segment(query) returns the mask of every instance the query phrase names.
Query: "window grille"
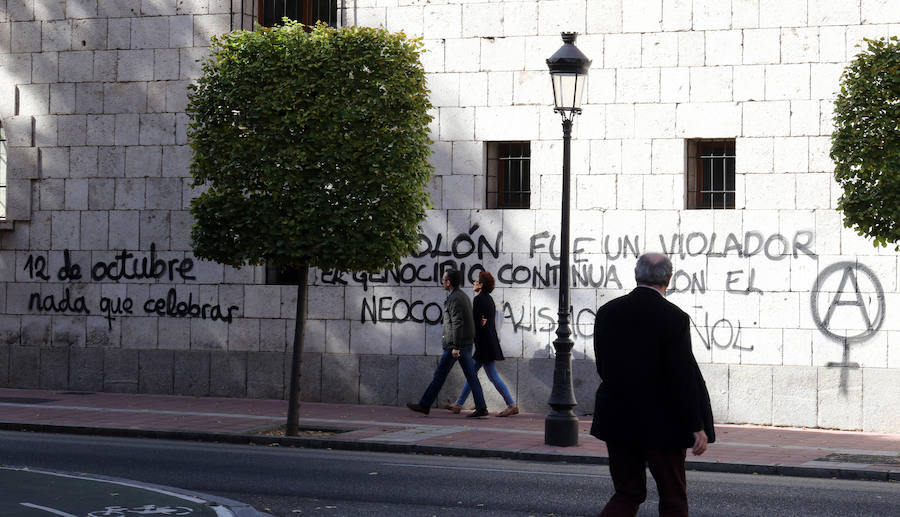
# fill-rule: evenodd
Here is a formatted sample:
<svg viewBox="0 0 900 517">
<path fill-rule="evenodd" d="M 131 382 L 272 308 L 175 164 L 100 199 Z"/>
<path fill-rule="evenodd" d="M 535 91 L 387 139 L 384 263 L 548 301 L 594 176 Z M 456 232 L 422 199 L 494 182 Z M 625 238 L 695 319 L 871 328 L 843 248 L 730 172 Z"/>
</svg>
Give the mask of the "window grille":
<svg viewBox="0 0 900 517">
<path fill-rule="evenodd" d="M 338 24 L 337 0 L 259 0 L 259 18 L 264 26 L 272 26 L 280 23 L 283 16 L 307 25 L 313 25 L 320 20 L 335 28 Z"/>
<path fill-rule="evenodd" d="M 687 144 L 687 168 L 686 181 L 687 185 L 686 208 L 691 209 L 735 209 L 735 141 L 731 139 L 718 139 L 716 140 L 690 140 Z"/>
<path fill-rule="evenodd" d="M 530 173 L 530 142 L 487 142 L 487 169 L 486 180 L 487 208 L 520 209 L 530 209 L 531 184 Z"/>
</svg>

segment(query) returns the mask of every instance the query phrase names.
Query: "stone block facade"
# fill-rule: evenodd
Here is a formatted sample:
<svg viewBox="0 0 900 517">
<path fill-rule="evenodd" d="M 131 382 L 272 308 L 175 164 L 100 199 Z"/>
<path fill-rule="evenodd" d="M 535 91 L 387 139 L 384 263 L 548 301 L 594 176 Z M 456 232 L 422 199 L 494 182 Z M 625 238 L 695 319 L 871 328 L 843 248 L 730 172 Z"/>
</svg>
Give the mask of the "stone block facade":
<svg viewBox="0 0 900 517">
<path fill-rule="evenodd" d="M 677 267 L 668 298 L 690 314 L 695 355 L 705 373 L 717 421 L 900 432 L 900 417 L 891 408 L 900 385 L 899 253 L 872 245 L 842 225 L 829 155 L 833 104 L 842 71 L 865 39 L 900 34 L 900 3 L 883 0 L 738 1 L 624 0 L 346 0 L 339 2 L 339 23 L 378 26 L 421 38 L 433 109 L 431 202 L 418 253 L 395 270 L 369 274 L 311 271 L 301 394 L 310 401 L 393 405 L 415 400 L 425 388 L 440 352 L 441 272 L 449 266 L 463 269 L 466 290 L 481 269 L 494 273 L 505 360 L 498 368 L 523 410 L 544 411 L 552 382 L 557 291 L 562 144 L 545 61 L 560 45 L 560 31 L 578 31 L 577 45 L 592 61 L 582 114 L 575 121 L 572 146 L 573 376 L 580 414 L 592 412 L 597 379 L 593 364 L 592 325 L 595 308 L 633 288 L 632 265 L 641 251 L 666 251 Z M 267 284 L 264 267 L 235 269 L 195 258 L 190 248 L 191 152 L 187 136 L 187 86 L 198 77 L 210 36 L 253 26 L 258 4 L 251 0 L 0 0 L 0 120 L 5 136 L 5 219 L 0 227 L 0 386 L 269 398 L 283 398 L 288 387 L 297 288 Z M 734 143 L 734 209 L 688 210 L 691 142 L 723 139 Z M 530 200 L 526 210 L 490 208 L 489 148 L 496 142 L 529 142 Z M 440 397 L 454 398 L 463 381 L 455 372 Z M 490 407 L 504 404 L 482 374 Z"/>
</svg>

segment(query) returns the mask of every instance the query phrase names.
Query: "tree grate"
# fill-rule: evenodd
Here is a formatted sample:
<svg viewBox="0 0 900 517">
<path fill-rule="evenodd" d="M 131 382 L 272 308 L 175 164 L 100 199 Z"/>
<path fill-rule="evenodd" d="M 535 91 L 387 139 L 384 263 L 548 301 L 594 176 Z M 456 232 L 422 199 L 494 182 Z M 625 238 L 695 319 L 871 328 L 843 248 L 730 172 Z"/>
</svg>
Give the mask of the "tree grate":
<svg viewBox="0 0 900 517">
<path fill-rule="evenodd" d="M 875 455 L 855 454 L 833 453 L 818 459 L 815 461 L 822 461 L 846 463 L 874 464 L 883 465 L 900 465 L 900 455 Z"/>
</svg>

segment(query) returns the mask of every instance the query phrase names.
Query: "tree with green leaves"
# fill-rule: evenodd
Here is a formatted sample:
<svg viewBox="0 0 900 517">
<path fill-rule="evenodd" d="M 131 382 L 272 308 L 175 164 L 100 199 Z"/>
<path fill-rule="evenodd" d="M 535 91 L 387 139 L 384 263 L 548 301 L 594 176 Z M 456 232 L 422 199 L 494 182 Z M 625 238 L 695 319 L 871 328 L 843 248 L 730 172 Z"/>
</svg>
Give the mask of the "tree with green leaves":
<svg viewBox="0 0 900 517">
<path fill-rule="evenodd" d="M 283 26 L 235 32 L 213 39 L 210 55 L 202 64 L 202 77 L 191 87 L 187 111 L 191 120 L 189 134 L 194 154 L 191 170 L 193 182 L 203 192 L 191 202 L 193 250 L 198 257 L 237 267 L 268 263 L 283 267 L 297 267 L 299 274 L 287 434 L 296 435 L 298 427 L 299 391 L 308 268 L 371 272 L 394 266 L 417 249 L 419 227 L 430 201 L 425 187 L 431 176 L 428 128 L 430 104 L 424 71 L 419 59 L 422 42 L 380 29 L 359 27 L 337 29 L 321 24 L 311 28 L 286 20 Z"/>
<path fill-rule="evenodd" d="M 858 234 L 874 239 L 874 246 L 886 246 L 893 242 L 900 250 L 900 45 L 896 36 L 889 39 L 867 40 L 867 49 L 860 53 L 843 72 L 840 92 L 835 102 L 834 113 L 835 129 L 832 135 L 831 156 L 835 163 L 835 178 L 845 191 L 839 200 L 839 207 L 843 212 L 845 226 L 854 228 Z"/>
</svg>

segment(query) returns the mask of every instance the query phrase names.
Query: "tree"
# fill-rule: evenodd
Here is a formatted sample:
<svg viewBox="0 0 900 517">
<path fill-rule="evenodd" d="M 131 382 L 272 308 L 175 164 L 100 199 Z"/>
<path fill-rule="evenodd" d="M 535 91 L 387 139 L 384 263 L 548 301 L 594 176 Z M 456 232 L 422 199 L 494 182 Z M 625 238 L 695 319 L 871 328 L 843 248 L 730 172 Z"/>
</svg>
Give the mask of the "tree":
<svg viewBox="0 0 900 517">
<path fill-rule="evenodd" d="M 900 250 L 900 132 L 900 45 L 896 36 L 886 40 L 866 40 L 868 48 L 859 54 L 843 72 L 840 92 L 835 102 L 834 115 L 835 129 L 832 135 L 831 156 L 835 163 L 835 178 L 844 190 L 838 205 L 844 216 L 844 224 L 855 229 L 858 234 L 874 239 L 874 246 L 884 246 L 894 242 Z"/>
<path fill-rule="evenodd" d="M 311 28 L 286 20 L 284 26 L 237 32 L 213 39 L 210 56 L 202 65 L 202 77 L 191 87 L 187 112 L 191 119 L 189 134 L 194 154 L 191 170 L 194 185 L 204 191 L 191 203 L 193 248 L 196 256 L 237 267 L 267 263 L 298 268 L 299 274 L 287 434 L 296 436 L 308 267 L 349 271 L 374 271 L 394 266 L 417 249 L 418 229 L 430 201 L 425 187 L 431 176 L 428 128 L 431 118 L 424 70 L 419 61 L 421 41 L 379 29 L 360 27 L 334 29 L 321 24 Z"/>
</svg>

